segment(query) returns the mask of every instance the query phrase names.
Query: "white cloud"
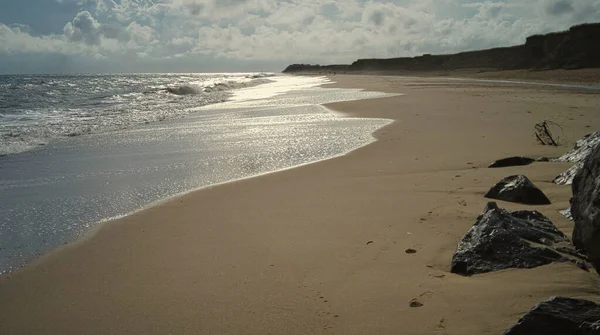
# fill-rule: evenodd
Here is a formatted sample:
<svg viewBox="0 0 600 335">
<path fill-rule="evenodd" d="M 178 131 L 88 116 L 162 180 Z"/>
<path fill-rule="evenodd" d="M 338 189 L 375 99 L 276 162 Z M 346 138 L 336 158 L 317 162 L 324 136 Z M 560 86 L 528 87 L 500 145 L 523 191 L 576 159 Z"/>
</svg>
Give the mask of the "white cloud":
<svg viewBox="0 0 600 335">
<path fill-rule="evenodd" d="M 40 34 L 23 26 L 0 24 L 0 60 L 3 54 L 27 53 L 77 55 L 117 62 L 124 60 L 134 62 L 136 58 L 151 60 L 210 58 L 221 61 L 238 62 L 257 61 L 338 63 L 350 62 L 359 57 L 382 57 L 411 56 L 423 53 L 445 53 L 523 43 L 527 35 L 565 29 L 571 25 L 585 22 L 600 21 L 600 0 L 534 0 L 525 2 L 516 0 L 493 1 L 427 0 L 366 1 L 362 0 L 154 0 L 55 0 L 62 3 L 76 3 L 82 8 L 70 22 L 65 22 L 62 34 Z"/>
</svg>

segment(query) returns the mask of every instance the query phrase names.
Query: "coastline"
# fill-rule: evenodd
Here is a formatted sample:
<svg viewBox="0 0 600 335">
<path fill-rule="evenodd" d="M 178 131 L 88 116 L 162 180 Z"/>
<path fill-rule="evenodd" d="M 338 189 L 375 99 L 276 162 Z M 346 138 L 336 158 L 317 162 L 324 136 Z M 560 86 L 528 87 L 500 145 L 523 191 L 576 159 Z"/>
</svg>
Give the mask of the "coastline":
<svg viewBox="0 0 600 335">
<path fill-rule="evenodd" d="M 341 117 L 329 111 L 318 103 L 372 97 L 386 95 L 355 90 L 323 90 L 317 86 L 328 81 L 323 78 L 280 76 L 274 78 L 272 83 L 237 90 L 229 101 L 191 111 L 186 118 L 148 124 L 118 132 L 69 138 L 52 144 L 37 152 L 30 152 L 2 158 L 3 181 L 0 196 L 0 212 L 6 213 L 2 222 L 2 245 L 0 249 L 0 273 L 7 273 L 59 246 L 78 238 L 108 218 L 117 218 L 157 204 L 174 195 L 180 195 L 201 187 L 281 169 L 341 154 L 371 141 L 371 132 L 390 121 Z M 301 85 L 294 95 L 276 94 Z M 299 96 L 303 101 L 290 101 Z M 289 107 L 290 102 L 298 106 Z"/>
<path fill-rule="evenodd" d="M 509 270 L 467 278 L 448 273 L 449 261 L 457 242 L 472 224 L 487 202 L 481 194 L 496 181 L 514 171 L 524 172 L 549 195 L 554 204 L 536 207 L 567 234 L 572 225 L 557 212 L 567 206 L 570 190 L 548 182 L 570 164 L 540 163 L 525 167 L 490 170 L 483 168 L 491 161 L 511 155 L 558 156 L 571 146 L 554 148 L 538 146 L 532 136 L 534 122 L 553 118 L 565 123 L 566 137 L 573 141 L 600 127 L 600 118 L 594 112 L 599 100 L 598 95 L 554 88 L 507 86 L 498 87 L 483 83 L 444 83 L 434 78 L 426 79 L 337 75 L 330 86 L 407 94 L 403 96 L 329 104 L 325 107 L 353 116 L 383 118 L 396 120 L 373 134 L 377 141 L 341 156 L 295 168 L 211 187 L 193 192 L 106 225 L 89 240 L 45 257 L 42 261 L 0 279 L 0 330 L 28 332 L 108 332 L 305 333 L 393 333 L 402 328 L 407 333 L 441 332 L 462 333 L 501 332 L 538 301 L 557 294 L 594 299 L 592 292 L 598 276 L 581 271 L 569 264 L 554 264 L 530 270 Z M 408 300 L 420 296 L 426 305 L 419 309 L 408 308 Z M 408 247 L 419 250 L 413 257 L 403 253 Z M 501 203 L 504 208 L 517 209 L 525 206 Z"/>
</svg>

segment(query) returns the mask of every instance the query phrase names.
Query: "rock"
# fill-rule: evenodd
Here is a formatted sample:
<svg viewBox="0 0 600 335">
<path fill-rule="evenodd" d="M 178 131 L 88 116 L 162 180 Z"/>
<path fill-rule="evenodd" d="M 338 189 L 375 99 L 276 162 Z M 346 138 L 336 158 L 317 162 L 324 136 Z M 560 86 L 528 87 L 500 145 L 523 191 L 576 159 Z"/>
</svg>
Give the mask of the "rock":
<svg viewBox="0 0 600 335">
<path fill-rule="evenodd" d="M 417 252 L 417 250 L 409 248 L 410 249 L 406 249 L 405 252 L 408 254 L 413 254 Z"/>
<path fill-rule="evenodd" d="M 563 210 L 559 211 L 559 213 L 566 217 L 568 220 L 573 221 L 573 218 L 571 213 L 571 209 L 570 207 Z"/>
<path fill-rule="evenodd" d="M 573 149 L 566 154 L 554 160 L 558 162 L 577 162 L 585 160 L 592 151 L 600 142 L 600 132 L 596 132 L 594 133 L 588 134 L 583 137 L 577 141 Z"/>
<path fill-rule="evenodd" d="M 508 335 L 530 335 L 534 334 L 555 335 L 583 335 L 600 334 L 600 305 L 590 301 L 585 300 L 560 297 L 554 297 L 542 302 L 535 306 L 512 327 L 503 334 Z"/>
<path fill-rule="evenodd" d="M 526 176 L 520 175 L 513 175 L 503 179 L 488 191 L 485 197 L 495 199 L 525 204 L 536 205 L 550 204 L 551 203 L 544 193 L 531 182 Z"/>
<path fill-rule="evenodd" d="M 514 156 L 516 157 L 511 157 L 502 159 L 496 161 L 490 165 L 489 164 L 489 168 L 497 168 L 504 167 L 517 166 L 521 166 L 528 165 L 536 161 L 535 159 L 524 157 Z"/>
<path fill-rule="evenodd" d="M 475 223 L 458 244 L 457 250 L 452 259 L 451 272 L 464 275 L 470 275 L 489 272 L 509 268 L 532 268 L 558 261 L 569 261 L 567 257 L 555 249 L 553 245 L 568 242 L 567 237 L 553 225 L 549 219 L 537 211 L 507 211 L 498 207 L 496 203 L 490 201 Z"/>
<path fill-rule="evenodd" d="M 422 307 L 423 305 L 424 304 L 417 299 L 416 298 L 412 299 L 409 303 L 409 306 L 415 308 Z"/>
<path fill-rule="evenodd" d="M 559 185 L 571 185 L 575 175 L 578 173 L 583 165 L 583 162 L 578 162 L 570 168 L 565 171 L 554 178 L 552 182 Z"/>
<path fill-rule="evenodd" d="M 572 189 L 573 196 L 571 200 L 571 214 L 575 223 L 573 234 L 573 242 L 577 248 L 585 252 L 597 271 L 600 271 L 600 144 L 591 152 L 585 161 L 582 168 L 573 180 Z"/>
<path fill-rule="evenodd" d="M 600 132 L 596 132 L 591 134 L 586 135 L 581 139 L 577 141 L 573 149 L 566 154 L 554 160 L 556 162 L 574 162 L 576 164 L 553 179 L 553 183 L 561 185 L 568 185 L 572 184 L 574 176 L 579 172 L 583 165 L 583 161 L 587 158 L 594 148 L 600 144 Z"/>
</svg>

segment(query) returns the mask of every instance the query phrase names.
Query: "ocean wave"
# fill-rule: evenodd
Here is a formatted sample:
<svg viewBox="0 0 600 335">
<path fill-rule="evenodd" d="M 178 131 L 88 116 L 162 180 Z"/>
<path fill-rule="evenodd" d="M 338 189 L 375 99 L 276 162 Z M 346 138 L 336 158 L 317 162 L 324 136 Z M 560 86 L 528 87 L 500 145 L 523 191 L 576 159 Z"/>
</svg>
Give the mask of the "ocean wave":
<svg viewBox="0 0 600 335">
<path fill-rule="evenodd" d="M 270 75 L 265 74 L 263 75 L 257 75 L 257 77 L 244 77 L 252 80 L 246 81 L 233 81 L 213 82 L 202 85 L 185 84 L 177 86 L 164 88 L 164 90 L 169 93 L 177 95 L 193 95 L 205 93 L 228 91 L 243 88 L 255 86 L 266 83 L 271 82 L 271 80 L 263 79 Z"/>
<path fill-rule="evenodd" d="M 246 78 L 255 79 L 271 77 L 273 77 L 277 75 L 273 73 L 259 73 L 257 74 L 251 74 L 246 76 Z"/>
<path fill-rule="evenodd" d="M 232 96 L 232 90 L 258 85 L 272 81 L 257 73 L 258 78 L 252 78 L 255 74 L 228 74 L 212 75 L 200 74 L 183 76 L 175 75 L 133 75 L 61 76 L 36 77 L 27 79 L 22 77 L 3 82 L 0 77 L 0 85 L 20 88 L 6 94 L 4 99 L 0 99 L 0 155 L 13 154 L 31 150 L 57 139 L 125 129 L 137 125 L 177 118 L 193 112 L 193 108 L 226 101 Z M 53 84 L 51 88 L 44 85 L 33 86 L 28 84 L 42 81 Z"/>
<path fill-rule="evenodd" d="M 183 86 L 172 87 L 168 87 L 164 90 L 172 94 L 179 95 L 191 95 L 198 94 L 202 92 L 202 88 L 196 87 L 189 85 L 181 85 Z"/>
</svg>

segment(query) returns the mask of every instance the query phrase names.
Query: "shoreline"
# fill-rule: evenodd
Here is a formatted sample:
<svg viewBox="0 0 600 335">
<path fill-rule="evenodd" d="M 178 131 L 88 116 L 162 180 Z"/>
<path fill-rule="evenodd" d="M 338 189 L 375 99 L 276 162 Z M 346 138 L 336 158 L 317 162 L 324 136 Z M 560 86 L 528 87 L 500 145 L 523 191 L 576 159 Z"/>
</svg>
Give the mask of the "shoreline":
<svg viewBox="0 0 600 335">
<path fill-rule="evenodd" d="M 240 178 L 216 183 L 195 188 L 158 200 L 141 207 L 134 211 L 113 217 L 103 219 L 93 225 L 93 228 L 85 232 L 78 233 L 72 241 L 66 242 L 62 245 L 48 251 L 40 256 L 35 258 L 21 267 L 17 269 L 4 273 L 0 273 L 0 283 L 4 277 L 10 277 L 10 275 L 27 268 L 34 267 L 43 262 L 48 258 L 53 257 L 65 250 L 75 247 L 93 238 L 105 225 L 118 224 L 118 222 L 136 214 L 162 205 L 166 205 L 171 202 L 175 202 L 179 199 L 193 193 L 204 191 L 213 188 L 232 183 L 241 182 L 245 180 L 256 178 L 270 174 L 279 173 L 294 169 L 345 156 L 355 151 L 372 144 L 377 141 L 375 133 L 389 126 L 396 121 L 389 119 L 390 122 L 374 132 L 370 134 L 372 141 L 363 145 L 340 154 L 322 159 L 280 169 L 261 173 Z M 352 117 L 343 112 L 330 109 L 325 106 L 331 104 L 323 104 L 322 107 L 328 110 L 329 113 L 339 114 L 348 117 Z M 374 100 L 379 98 L 370 98 Z"/>
<path fill-rule="evenodd" d="M 537 71 L 525 70 L 515 70 L 481 71 L 478 69 L 473 69 L 442 71 L 411 71 L 407 70 L 403 71 L 360 71 L 340 73 L 335 74 L 327 72 L 312 72 L 308 71 L 288 74 L 302 76 L 325 75 L 334 78 L 338 75 L 355 76 L 406 77 L 407 78 L 449 80 L 453 78 L 464 80 L 500 81 L 505 80 L 516 81 L 513 83 L 518 83 L 518 81 L 529 81 L 530 84 L 547 86 L 545 85 L 554 86 L 563 84 L 567 85 L 586 86 L 592 86 L 594 90 L 600 89 L 600 68 L 585 68 L 587 69 L 569 70 L 541 70 Z"/>
<path fill-rule="evenodd" d="M 49 198 L 47 206 L 37 210 L 41 213 L 53 213 L 52 202 L 57 204 L 56 212 L 64 214 L 28 217 L 19 218 L 20 212 L 7 218 L 5 236 L 17 236 L 5 242 L 5 249 L 0 250 L 1 273 L 9 273 L 62 245 L 85 239 L 107 221 L 114 221 L 204 187 L 272 172 L 339 155 L 373 141 L 371 132 L 389 120 L 354 120 L 307 100 L 300 104 L 306 109 L 293 119 L 295 134 L 305 133 L 308 137 L 304 139 L 292 134 L 286 139 L 297 145 L 286 150 L 284 146 L 259 146 L 260 143 L 277 142 L 274 136 L 286 134 L 284 123 L 265 124 L 265 128 L 276 132 L 268 136 L 254 137 L 245 133 L 253 123 L 259 124 L 272 118 L 262 118 L 270 112 L 243 112 L 250 117 L 223 124 L 222 133 L 234 140 L 238 138 L 248 139 L 255 149 L 246 153 L 235 150 L 245 146 L 232 142 L 219 157 L 218 140 L 206 143 L 194 140 L 205 136 L 193 134 L 196 130 L 202 134 L 203 120 L 212 115 L 235 115 L 234 106 L 246 104 L 271 104 L 266 110 L 271 110 L 281 103 L 272 92 L 272 85 L 248 88 L 239 92 L 227 103 L 206 107 L 185 120 L 175 120 L 148 125 L 114 135 L 94 135 L 66 141 L 50 147 L 38 155 L 31 153 L 7 159 L 4 163 L 6 180 L 29 178 L 34 179 L 49 175 L 68 180 L 70 175 L 63 176 L 60 171 L 73 172 L 67 164 L 52 165 L 52 160 L 43 157 L 57 156 L 56 161 L 75 161 L 99 168 L 84 168 L 74 172 L 85 174 L 81 182 L 71 186 L 72 193 L 83 194 L 87 198 L 74 205 L 64 198 Z M 314 94 L 315 87 L 328 81 L 323 78 L 279 78 L 275 84 L 277 92 L 288 89 L 290 84 L 301 85 L 310 97 Z M 330 90 L 322 94 L 315 102 L 381 96 L 385 94 L 362 93 L 355 90 Z M 336 145 L 329 145 L 315 135 L 331 133 L 324 124 L 328 124 L 334 129 L 345 129 L 356 134 L 354 140 Z M 34 197 L 17 192 L 11 197 L 21 199 L 31 207 L 38 207 Z M 57 182 L 53 187 L 25 189 L 25 191 L 41 194 L 66 186 Z M 29 171 L 27 166 L 53 166 L 42 171 L 35 170 L 25 175 L 16 175 L 11 171 Z M 311 150 L 310 144 L 328 145 L 325 150 Z M 248 92 L 263 94 L 260 100 L 249 99 Z M 29 232 L 19 230 L 22 222 L 33 226 Z M 9 211 L 17 206 L 6 200 L 4 208 Z M 130 171 L 139 171 L 143 177 L 132 177 Z M 94 182 L 107 185 L 99 189 L 93 189 Z M 126 189 L 120 188 L 115 181 L 128 185 Z M 123 177 L 112 176 L 116 168 Z M 177 166 L 191 166 L 179 172 Z M 160 150 L 166 147 L 173 148 L 175 152 Z M 295 114 L 294 109 L 279 113 Z M 138 154 L 136 142 L 142 144 Z M 303 156 L 291 155 L 298 150 Z M 120 160 L 111 165 L 111 158 Z M 147 173 L 148 169 L 162 173 Z M 80 212 L 78 216 L 65 214 Z M 11 246 L 26 245 L 21 249 Z M 94 175 L 107 176 L 94 179 Z M 311 120 L 303 116 L 311 114 Z M 180 138 L 178 142 L 172 141 L 176 137 Z M 117 137 L 115 141 L 105 139 Z M 105 157 L 97 161 L 96 156 Z M 186 145 L 193 142 L 197 145 Z"/>
<path fill-rule="evenodd" d="M 406 93 L 402 96 L 328 104 L 324 106 L 351 116 L 384 118 L 396 120 L 372 134 L 378 140 L 338 157 L 307 164 L 300 167 L 205 188 L 105 225 L 92 239 L 36 264 L 10 274 L 10 279 L 0 277 L 0 298 L 7 303 L 0 307 L 0 329 L 41 330 L 74 333 L 78 331 L 212 332 L 289 333 L 387 333 L 402 329 L 408 333 L 439 331 L 454 333 L 475 333 L 504 330 L 543 296 L 554 295 L 589 296 L 591 288 L 598 282 L 596 275 L 582 272 L 567 264 L 554 264 L 529 270 L 508 270 L 468 278 L 449 274 L 449 256 L 486 201 L 480 194 L 496 180 L 512 171 L 524 171 L 550 196 L 554 205 L 535 207 L 551 218 L 558 228 L 568 233 L 569 223 L 556 211 L 569 202 L 566 188 L 550 184 L 547 180 L 569 164 L 541 163 L 526 167 L 491 170 L 481 168 L 494 159 L 514 154 L 543 156 L 558 155 L 569 147 L 549 148 L 539 146 L 526 134 L 540 116 L 566 114 L 556 100 L 575 107 L 581 118 L 568 120 L 567 137 L 576 141 L 590 124 L 592 131 L 600 127 L 600 117 L 593 113 L 598 96 L 568 92 L 534 88 L 439 84 L 437 80 L 375 77 L 355 78 L 336 76 L 331 86 Z M 418 295 L 426 302 L 421 309 L 410 309 L 407 302 Z M 411 246 L 419 251 L 415 256 L 408 256 L 402 251 Z M 530 207 L 501 203 L 508 209 Z M 37 324 L 25 322 L 36 317 Z M 459 198 L 469 205 L 458 205 Z M 73 321 L 64 319 L 67 313 Z"/>
</svg>

